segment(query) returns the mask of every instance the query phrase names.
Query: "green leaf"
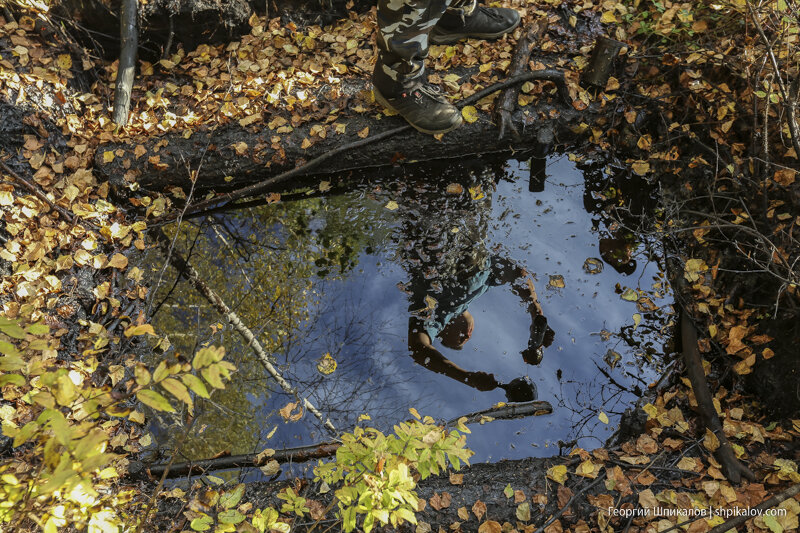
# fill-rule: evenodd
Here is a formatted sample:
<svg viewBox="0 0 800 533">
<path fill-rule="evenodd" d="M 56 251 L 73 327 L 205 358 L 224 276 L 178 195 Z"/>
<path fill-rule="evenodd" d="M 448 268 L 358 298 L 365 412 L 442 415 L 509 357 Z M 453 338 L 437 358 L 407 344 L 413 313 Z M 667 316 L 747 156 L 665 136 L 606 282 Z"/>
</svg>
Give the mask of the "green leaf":
<svg viewBox="0 0 800 533">
<path fill-rule="evenodd" d="M 20 353 L 16 347 L 12 344 L 8 342 L 4 341 L 0 341 L 0 354 L 11 356 L 20 356 Z"/>
<path fill-rule="evenodd" d="M 4 356 L 0 358 L 0 371 L 7 372 L 23 369 L 26 365 L 25 362 L 18 356 Z"/>
<path fill-rule="evenodd" d="M 245 484 L 238 484 L 233 490 L 225 492 L 220 496 L 219 505 L 225 509 L 229 509 L 235 507 L 239 502 L 244 494 L 245 488 Z"/>
<path fill-rule="evenodd" d="M 516 515 L 517 519 L 522 520 L 520 521 L 526 522 L 531 519 L 531 513 L 530 506 L 528 502 L 523 502 L 517 507 L 516 511 Z"/>
<path fill-rule="evenodd" d="M 16 448 L 17 447 L 26 442 L 32 437 L 40 431 L 40 424 L 36 421 L 30 421 L 21 428 L 18 433 L 14 436 L 14 440 L 12 446 Z"/>
<path fill-rule="evenodd" d="M 152 377 L 153 381 L 157 383 L 161 381 L 169 375 L 169 369 L 165 360 L 162 360 L 158 365 L 153 373 Z"/>
<path fill-rule="evenodd" d="M 137 399 L 146 405 L 158 411 L 175 412 L 175 410 L 165 397 L 153 390 L 145 389 L 136 393 Z"/>
<path fill-rule="evenodd" d="M 46 335 L 50 333 L 50 328 L 46 324 L 39 322 L 40 323 L 31 324 L 25 328 L 27 332 L 33 335 Z"/>
<path fill-rule="evenodd" d="M 209 516 L 205 514 L 192 520 L 190 526 L 194 531 L 198 531 L 200 532 L 209 530 L 213 523 L 213 519 Z"/>
<path fill-rule="evenodd" d="M 244 520 L 245 516 L 236 509 L 229 509 L 218 514 L 217 518 L 219 522 L 227 524 L 238 524 Z"/>
<path fill-rule="evenodd" d="M 49 416 L 49 420 L 48 423 L 59 443 L 63 445 L 68 445 L 73 435 L 73 431 L 62 413 L 55 409 L 47 409 L 46 411 Z"/>
<path fill-rule="evenodd" d="M 191 407 L 192 405 L 192 399 L 185 385 L 173 378 L 167 378 L 160 382 L 160 385 L 177 398 Z"/>
<path fill-rule="evenodd" d="M 143 387 L 148 385 L 151 380 L 151 375 L 148 369 L 142 364 L 137 364 L 134 368 L 134 373 L 135 379 L 137 384 Z"/>
<path fill-rule="evenodd" d="M 198 377 L 192 374 L 181 374 L 181 379 L 186 386 L 196 394 L 201 397 L 206 399 L 210 398 L 209 394 L 205 385 Z"/>
<path fill-rule="evenodd" d="M 629 301 L 637 301 L 638 299 L 638 295 L 636 291 L 630 288 L 626 288 L 626 290 L 622 293 L 620 297 L 624 300 Z"/>
<path fill-rule="evenodd" d="M 4 333 L 10 337 L 17 339 L 25 339 L 25 332 L 19 325 L 16 321 L 12 321 L 4 318 L 0 318 L 0 332 Z"/>
<path fill-rule="evenodd" d="M 70 406 L 79 393 L 77 388 L 68 375 L 60 375 L 57 379 L 54 387 L 51 388 L 56 400 L 61 406 Z"/>
<path fill-rule="evenodd" d="M 217 389 L 224 389 L 225 385 L 221 378 L 221 367 L 217 364 L 213 364 L 210 366 L 202 369 L 201 373 L 204 379 L 213 387 Z"/>
<path fill-rule="evenodd" d="M 7 385 L 15 385 L 21 387 L 25 385 L 26 379 L 22 375 L 16 374 L 5 374 L 0 376 L 0 387 Z"/>
<path fill-rule="evenodd" d="M 97 428 L 90 431 L 87 435 L 80 439 L 73 453 L 77 459 L 83 461 L 87 458 L 101 453 L 103 447 L 103 443 L 107 441 L 108 438 L 105 432 Z"/>
<path fill-rule="evenodd" d="M 506 497 L 506 498 L 510 498 L 514 495 L 514 491 L 510 484 L 510 483 L 504 488 L 503 492 Z"/>
<path fill-rule="evenodd" d="M 762 518 L 764 522 L 769 528 L 772 533 L 783 533 L 784 529 L 777 521 L 773 515 L 764 514 Z"/>
<path fill-rule="evenodd" d="M 221 361 L 225 354 L 225 348 L 220 346 L 221 347 L 209 347 L 203 348 L 196 353 L 193 359 L 192 366 L 195 368 L 202 368 L 216 362 Z"/>
</svg>

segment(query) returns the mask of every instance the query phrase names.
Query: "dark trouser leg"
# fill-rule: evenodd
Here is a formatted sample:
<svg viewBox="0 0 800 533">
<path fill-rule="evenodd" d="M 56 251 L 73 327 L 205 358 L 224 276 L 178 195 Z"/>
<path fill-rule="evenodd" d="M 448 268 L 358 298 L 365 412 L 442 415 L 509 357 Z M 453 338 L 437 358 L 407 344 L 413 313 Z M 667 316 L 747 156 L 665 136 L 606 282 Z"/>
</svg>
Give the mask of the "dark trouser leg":
<svg viewBox="0 0 800 533">
<path fill-rule="evenodd" d="M 428 34 L 438 21 L 452 0 L 378 0 L 377 20 L 379 28 L 377 42 L 380 51 L 373 75 L 373 83 L 382 91 L 391 92 L 412 87 L 424 79 L 425 70 L 424 61 L 428 54 Z"/>
<path fill-rule="evenodd" d="M 477 3 L 477 0 L 379 0 L 378 4 L 377 19 L 379 28 L 377 43 L 380 51 L 373 76 L 373 80 L 382 90 L 390 92 L 401 89 L 407 89 L 424 80 L 425 70 L 424 61 L 428 54 L 429 43 L 428 35 L 444 13 L 470 16 Z"/>
</svg>

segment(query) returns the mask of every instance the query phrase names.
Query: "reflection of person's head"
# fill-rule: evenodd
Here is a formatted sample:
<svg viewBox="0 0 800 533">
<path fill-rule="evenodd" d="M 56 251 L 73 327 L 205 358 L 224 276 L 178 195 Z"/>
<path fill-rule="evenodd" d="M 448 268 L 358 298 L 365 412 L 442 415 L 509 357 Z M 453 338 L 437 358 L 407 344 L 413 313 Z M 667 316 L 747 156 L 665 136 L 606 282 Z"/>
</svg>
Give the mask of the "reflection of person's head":
<svg viewBox="0 0 800 533">
<path fill-rule="evenodd" d="M 471 338 L 474 327 L 474 317 L 467 311 L 465 311 L 451 320 L 444 328 L 439 335 L 442 343 L 445 347 L 456 350 L 461 350 L 467 341 Z"/>
</svg>

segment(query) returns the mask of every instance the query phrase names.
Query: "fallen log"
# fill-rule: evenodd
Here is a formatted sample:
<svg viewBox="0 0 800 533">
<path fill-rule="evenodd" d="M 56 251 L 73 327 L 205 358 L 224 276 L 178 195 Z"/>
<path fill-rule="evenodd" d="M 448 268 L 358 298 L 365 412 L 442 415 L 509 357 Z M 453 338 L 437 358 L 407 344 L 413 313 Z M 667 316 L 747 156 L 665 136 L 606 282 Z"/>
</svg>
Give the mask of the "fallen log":
<svg viewBox="0 0 800 533">
<path fill-rule="evenodd" d="M 574 140 L 573 127 L 580 122 L 592 124 L 610 110 L 593 106 L 580 112 L 562 102 L 566 90 L 562 87 L 554 97 L 544 96 L 537 105 L 515 110 L 511 118 L 521 137 L 511 142 L 498 139 L 496 126 L 490 113 L 480 111 L 475 122 L 467 123 L 438 139 L 409 128 L 405 129 L 389 142 L 365 143 L 356 150 L 338 151 L 343 146 L 364 141 L 364 135 L 381 136 L 406 125 L 403 118 L 372 113 L 354 114 L 336 120 L 345 125 L 345 133 L 335 134 L 331 125 L 325 139 L 310 134 L 310 130 L 317 122 L 303 124 L 281 138 L 279 144 L 271 142 L 276 133 L 264 123 L 245 127 L 232 123 L 193 133 L 188 139 L 178 132 L 148 139 L 140 145 L 130 141 L 104 144 L 96 152 L 95 169 L 107 176 L 113 186 L 126 189 L 134 180 L 140 188 L 160 191 L 175 185 L 187 189 L 192 185 L 185 168 L 197 168 L 202 159 L 203 172 L 194 185 L 199 192 L 232 190 L 263 181 L 287 171 L 293 172 L 289 178 L 392 165 L 399 161 L 420 161 L 533 148 L 541 144 L 550 145 Z M 336 157 L 325 156 L 324 165 L 304 166 L 305 162 L 314 160 L 336 150 Z M 362 93 L 368 87 L 363 79 L 347 92 Z M 110 151 L 116 155 L 113 159 L 103 155 Z M 311 140 L 311 146 L 303 147 L 304 140 Z"/>
<path fill-rule="evenodd" d="M 237 468 L 256 467 L 262 464 L 259 460 L 259 454 L 248 454 L 234 455 L 218 458 L 176 463 L 169 467 L 167 478 L 172 478 L 193 475 L 200 475 L 210 471 Z M 289 462 L 303 462 L 333 456 L 341 444 L 336 442 L 325 442 L 312 445 L 275 450 L 274 454 L 265 458 L 263 462 L 274 460 L 281 464 Z M 160 477 L 168 467 L 165 463 L 143 468 L 134 473 L 134 477 L 142 477 L 143 472 L 148 471 L 152 477 Z"/>
<path fill-rule="evenodd" d="M 268 456 L 260 453 L 244 454 L 170 464 L 160 464 L 149 466 L 137 462 L 129 471 L 132 478 L 146 478 L 145 471 L 153 477 L 159 477 L 167 470 L 167 478 L 172 478 L 190 475 L 198 475 L 217 470 L 256 467 L 273 460 L 281 464 L 289 462 L 298 463 L 333 456 L 340 445 L 340 442 L 329 441 L 305 446 L 275 450 L 273 454 Z M 456 425 L 460 419 L 466 418 L 464 424 L 485 423 L 494 420 L 523 418 L 529 416 L 539 416 L 552 413 L 552 405 L 545 401 L 529 401 L 531 402 L 512 403 L 494 407 L 456 417 L 446 423 L 445 427 Z"/>
</svg>

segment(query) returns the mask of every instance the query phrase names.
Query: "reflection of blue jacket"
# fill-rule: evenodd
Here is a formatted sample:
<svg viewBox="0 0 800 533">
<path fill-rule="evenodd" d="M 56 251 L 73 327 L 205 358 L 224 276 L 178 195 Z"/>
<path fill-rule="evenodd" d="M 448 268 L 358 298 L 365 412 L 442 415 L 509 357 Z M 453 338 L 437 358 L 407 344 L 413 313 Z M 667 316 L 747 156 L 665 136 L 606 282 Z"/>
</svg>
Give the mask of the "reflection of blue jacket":
<svg viewBox="0 0 800 533">
<path fill-rule="evenodd" d="M 421 321 L 423 329 L 433 341 L 450 321 L 468 309 L 469 305 L 491 287 L 501 285 L 501 281 L 494 275 L 497 258 L 492 256 L 490 265 L 477 271 L 463 281 L 453 280 L 449 283 L 445 283 L 439 292 L 432 291 L 429 284 L 420 284 L 412 283 L 413 296 L 409 311 Z M 426 301 L 426 296 L 436 301 Z"/>
</svg>

